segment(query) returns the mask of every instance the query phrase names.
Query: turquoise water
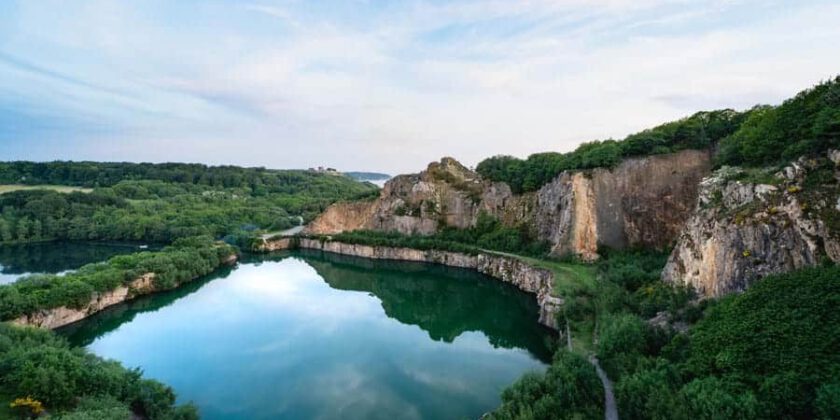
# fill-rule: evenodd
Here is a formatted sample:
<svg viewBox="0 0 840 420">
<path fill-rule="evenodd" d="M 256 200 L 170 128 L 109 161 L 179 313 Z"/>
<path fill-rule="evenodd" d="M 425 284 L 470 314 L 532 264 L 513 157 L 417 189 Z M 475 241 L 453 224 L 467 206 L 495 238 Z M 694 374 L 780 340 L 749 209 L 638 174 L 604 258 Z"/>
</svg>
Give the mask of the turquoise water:
<svg viewBox="0 0 840 420">
<path fill-rule="evenodd" d="M 0 246 L 0 284 L 12 283 L 22 276 L 33 274 L 46 273 L 54 274 L 76 269 L 86 264 L 104 261 L 116 255 L 142 251 L 139 244 L 91 242 L 45 242 L 39 243 Z"/>
<path fill-rule="evenodd" d="M 537 323 L 538 314 L 535 299 L 510 286 L 475 273 L 436 266 L 363 260 L 331 255 L 296 253 L 248 261 L 178 290 L 146 297 L 118 306 L 61 331 L 76 345 L 82 345 L 101 356 L 118 360 L 128 367 L 141 367 L 146 377 L 155 378 L 174 387 L 181 401 L 194 401 L 205 419 L 344 418 L 385 419 L 476 418 L 498 405 L 500 392 L 526 371 L 542 371 L 551 356 L 547 344 L 552 334 Z"/>
</svg>

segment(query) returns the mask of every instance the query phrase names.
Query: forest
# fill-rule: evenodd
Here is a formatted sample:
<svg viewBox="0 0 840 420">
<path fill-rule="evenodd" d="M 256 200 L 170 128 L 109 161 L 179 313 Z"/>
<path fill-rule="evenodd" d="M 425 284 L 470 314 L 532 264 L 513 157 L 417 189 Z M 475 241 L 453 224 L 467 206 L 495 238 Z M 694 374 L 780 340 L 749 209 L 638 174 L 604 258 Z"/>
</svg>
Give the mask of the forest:
<svg viewBox="0 0 840 420">
<path fill-rule="evenodd" d="M 595 322 L 597 341 L 591 349 L 558 350 L 552 365 L 545 374 L 526 375 L 502 394 L 503 404 L 490 417 L 497 419 L 550 419 L 603 418 L 603 396 L 595 371 L 582 354 L 595 353 L 614 384 L 615 395 L 621 419 L 728 419 L 807 418 L 834 419 L 840 416 L 840 333 L 840 314 L 835 310 L 840 302 L 840 266 L 817 267 L 767 277 L 742 294 L 731 295 L 719 300 L 694 301 L 691 291 L 664 285 L 657 279 L 665 258 L 643 251 L 610 253 L 597 265 L 601 274 L 596 288 L 571 296 L 559 321 L 570 324 L 573 335 L 581 332 L 579 326 Z M 646 321 L 663 309 L 674 324 L 683 326 L 676 330 Z"/>
<path fill-rule="evenodd" d="M 74 171 L 39 171 L 40 164 L 17 162 L 6 165 L 26 167 L 29 173 L 38 174 L 38 181 L 69 184 L 76 182 L 101 182 L 110 186 L 96 188 L 91 192 L 62 193 L 50 190 L 20 190 L 0 194 L 0 243 L 31 242 L 54 240 L 117 240 L 146 241 L 167 243 L 179 238 L 208 234 L 219 238 L 230 235 L 231 241 L 259 230 L 269 231 L 283 229 L 296 225 L 301 217 L 307 222 L 335 201 L 363 198 L 377 192 L 377 187 L 342 176 L 293 172 L 287 183 L 282 172 L 263 179 L 275 183 L 254 186 L 244 183 L 227 182 L 228 178 L 211 178 L 220 180 L 218 185 L 167 180 L 129 180 L 117 181 L 109 177 L 87 178 L 76 176 Z M 45 164 L 47 169 L 55 165 L 60 168 L 87 168 L 86 164 L 59 163 Z M 152 176 L 179 178 L 165 171 Z M 210 179 L 192 174 L 189 179 Z M 68 175 L 64 178 L 54 176 L 60 172 Z M 15 170 L 15 177 L 24 172 Z"/>
<path fill-rule="evenodd" d="M 515 193 L 534 191 L 549 182 L 563 171 L 615 166 L 624 158 L 668 153 L 686 149 L 716 149 L 716 165 L 767 166 L 779 166 L 803 156 L 817 155 L 831 148 L 840 146 L 840 76 L 803 91 L 777 106 L 760 105 L 742 112 L 729 109 L 696 113 L 691 116 L 630 135 L 619 141 L 614 140 L 596 141 L 581 144 L 576 150 L 568 153 L 549 152 L 533 154 L 524 160 L 510 156 L 495 156 L 481 161 L 475 169 L 485 178 L 494 181 L 507 183 Z"/>
</svg>

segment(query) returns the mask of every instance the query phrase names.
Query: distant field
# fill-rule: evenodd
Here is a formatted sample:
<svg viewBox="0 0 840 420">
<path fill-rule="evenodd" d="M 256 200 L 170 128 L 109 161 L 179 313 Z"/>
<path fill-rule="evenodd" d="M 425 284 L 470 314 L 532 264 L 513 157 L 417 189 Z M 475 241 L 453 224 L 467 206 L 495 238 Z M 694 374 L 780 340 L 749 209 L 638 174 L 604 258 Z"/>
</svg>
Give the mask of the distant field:
<svg viewBox="0 0 840 420">
<path fill-rule="evenodd" d="M 88 188 L 57 185 L 31 185 L 9 184 L 6 185 L 0 185 L 0 194 L 20 190 L 47 189 L 63 193 L 68 193 L 78 191 L 87 193 L 92 191 L 92 189 Z"/>
</svg>

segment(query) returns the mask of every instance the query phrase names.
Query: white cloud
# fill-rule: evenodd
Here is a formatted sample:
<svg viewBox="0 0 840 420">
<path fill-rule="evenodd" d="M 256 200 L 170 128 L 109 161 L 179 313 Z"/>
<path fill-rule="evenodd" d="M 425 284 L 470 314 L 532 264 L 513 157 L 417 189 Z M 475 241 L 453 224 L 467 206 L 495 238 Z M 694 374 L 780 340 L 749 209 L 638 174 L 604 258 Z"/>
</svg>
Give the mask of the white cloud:
<svg viewBox="0 0 840 420">
<path fill-rule="evenodd" d="M 741 108 L 760 102 L 776 102 L 837 72 L 840 61 L 833 44 L 840 36 L 840 5 L 820 1 L 789 4 L 727 1 L 590 1 L 482 1 L 394 4 L 338 3 L 320 10 L 308 2 L 200 3 L 188 11 L 161 1 L 141 10 L 122 2 L 97 1 L 76 7 L 21 2 L 16 37 L 0 46 L 1 51 L 68 74 L 128 92 L 137 100 L 126 102 L 111 98 L 93 100 L 77 87 L 69 90 L 72 104 L 45 91 L 33 95 L 80 112 L 99 113 L 130 128 L 122 141 L 106 151 L 80 148 L 85 158 L 134 159 L 133 150 L 148 160 L 195 160 L 281 167 L 302 167 L 321 164 L 347 169 L 366 169 L 399 172 L 418 170 L 431 160 L 450 154 L 471 164 L 498 152 L 519 155 L 548 150 L 568 151 L 584 140 L 615 137 L 703 109 L 731 106 Z M 143 140 L 180 143 L 178 155 L 157 156 Z M 146 112 L 141 124 L 132 124 L 132 114 L 119 108 Z M 28 89 L 16 89 L 14 95 L 27 95 Z M 61 81 L 51 83 L 66 90 Z"/>
</svg>

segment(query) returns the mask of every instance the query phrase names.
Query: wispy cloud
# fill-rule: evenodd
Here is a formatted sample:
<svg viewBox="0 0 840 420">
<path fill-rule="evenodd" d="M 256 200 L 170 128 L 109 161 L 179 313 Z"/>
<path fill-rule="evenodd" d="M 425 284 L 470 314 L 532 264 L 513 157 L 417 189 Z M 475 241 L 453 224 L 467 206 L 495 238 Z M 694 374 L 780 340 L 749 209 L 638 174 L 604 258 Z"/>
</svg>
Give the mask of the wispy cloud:
<svg viewBox="0 0 840 420">
<path fill-rule="evenodd" d="M 348 169 L 375 169 L 396 172 L 415 170 L 442 155 L 453 155 L 471 164 L 493 153 L 523 155 L 544 150 L 569 150 L 582 141 L 618 136 L 703 109 L 729 106 L 743 108 L 758 102 L 775 102 L 838 72 L 840 59 L 834 46 L 840 35 L 840 4 L 817 0 L 796 2 L 649 0 L 329 2 L 267 0 L 251 2 L 154 1 L 138 5 L 118 1 L 98 0 L 82 2 L 13 2 L 0 5 L 0 119 L 20 123 L 0 126 L 1 158 L 74 158 L 129 160 L 180 160 L 299 168 L 322 164 Z M 21 156 L 22 144 L 35 145 L 29 150 L 44 151 L 57 140 L 73 145 L 50 154 Z M 90 122 L 109 129 L 90 132 Z M 178 144 L 174 150 L 147 145 Z M 13 113 L 14 104 L 27 104 Z M 62 129 L 54 129 L 59 115 Z"/>
</svg>

